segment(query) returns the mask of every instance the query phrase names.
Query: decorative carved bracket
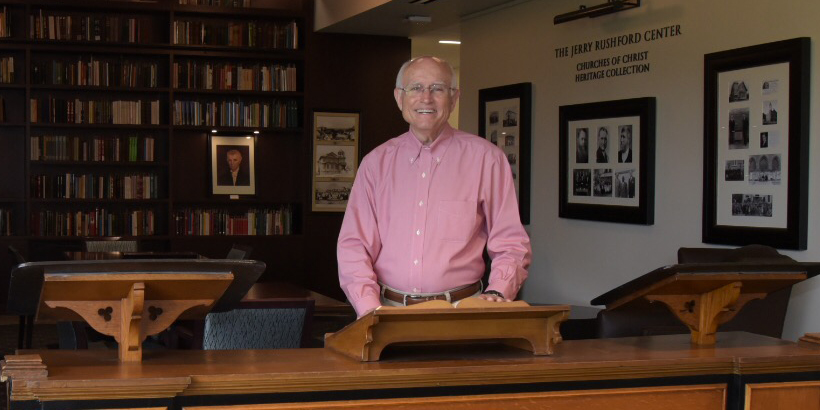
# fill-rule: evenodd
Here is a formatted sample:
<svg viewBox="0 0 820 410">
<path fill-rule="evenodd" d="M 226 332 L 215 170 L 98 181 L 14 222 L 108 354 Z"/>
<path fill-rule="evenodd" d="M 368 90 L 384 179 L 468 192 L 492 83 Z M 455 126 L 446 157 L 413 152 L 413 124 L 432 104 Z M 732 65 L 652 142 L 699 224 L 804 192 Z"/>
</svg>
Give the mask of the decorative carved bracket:
<svg viewBox="0 0 820 410">
<path fill-rule="evenodd" d="M 646 295 L 647 299 L 653 302 L 660 301 L 670 309 L 672 313 L 690 329 L 692 343 L 699 345 L 713 345 L 716 341 L 715 334 L 719 326 L 733 318 L 742 308 L 745 304 L 754 299 L 763 299 L 767 293 L 741 293 L 742 282 L 733 282 L 713 290 L 699 294 L 677 295 Z"/>
<path fill-rule="evenodd" d="M 119 344 L 119 360 L 125 362 L 139 362 L 142 358 L 142 343 L 148 336 L 157 334 L 166 329 L 182 315 L 203 317 L 215 301 L 219 299 L 233 279 L 232 273 L 128 273 L 45 274 L 41 299 L 38 315 L 61 320 L 77 320 L 77 315 L 102 334 L 113 336 Z"/>
<path fill-rule="evenodd" d="M 119 300 L 91 301 L 44 301 L 49 308 L 66 308 L 78 314 L 95 330 L 106 335 L 113 336 L 119 344 L 119 356 L 121 361 L 128 362 L 141 361 L 142 353 L 141 344 L 148 336 L 157 334 L 166 329 L 183 313 L 189 309 L 198 306 L 207 306 L 215 301 L 211 299 L 189 300 L 145 300 L 145 283 L 139 282 L 133 284 L 127 296 Z"/>
</svg>

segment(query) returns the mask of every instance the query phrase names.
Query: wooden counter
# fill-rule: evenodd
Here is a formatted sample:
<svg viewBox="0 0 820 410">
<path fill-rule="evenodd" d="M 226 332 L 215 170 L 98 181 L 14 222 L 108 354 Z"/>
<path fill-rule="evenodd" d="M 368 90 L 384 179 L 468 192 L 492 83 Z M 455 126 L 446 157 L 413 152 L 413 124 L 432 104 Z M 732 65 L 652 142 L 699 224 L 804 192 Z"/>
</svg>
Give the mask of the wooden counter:
<svg viewBox="0 0 820 410">
<path fill-rule="evenodd" d="M 751 388 L 759 384 L 768 400 L 785 400 L 798 396 L 793 393 L 777 396 L 778 385 L 814 394 L 820 390 L 820 349 L 804 348 L 790 342 L 741 332 L 719 333 L 715 347 L 696 347 L 690 344 L 689 335 L 654 336 L 637 338 L 572 340 L 558 344 L 552 356 L 532 356 L 527 352 L 494 344 L 441 346 L 433 349 L 416 346 L 386 350 L 381 362 L 359 362 L 325 349 L 252 350 L 248 351 L 145 351 L 142 363 L 118 363 L 116 351 L 24 351 L 8 357 L 1 374 L 11 380 L 11 408 L 69 408 L 87 408 L 154 407 L 179 409 L 199 406 L 269 404 L 246 408 L 325 408 L 325 401 L 351 401 L 349 408 L 378 403 L 380 408 L 459 408 L 454 402 L 478 404 L 475 400 L 491 402 L 506 397 L 503 403 L 531 403 L 575 397 L 582 403 L 596 397 L 609 405 L 616 402 L 633 403 L 616 408 L 651 409 L 645 402 L 684 403 L 687 396 L 699 403 L 713 403 L 707 407 L 694 408 L 743 409 Z M 681 408 L 671 403 L 657 408 L 667 410 Z M 820 402 L 800 409 L 820 409 Z M 432 397 L 415 403 L 411 397 Z M 43 359 L 39 368 L 36 357 Z M 595 409 L 585 405 L 576 408 Z"/>
</svg>

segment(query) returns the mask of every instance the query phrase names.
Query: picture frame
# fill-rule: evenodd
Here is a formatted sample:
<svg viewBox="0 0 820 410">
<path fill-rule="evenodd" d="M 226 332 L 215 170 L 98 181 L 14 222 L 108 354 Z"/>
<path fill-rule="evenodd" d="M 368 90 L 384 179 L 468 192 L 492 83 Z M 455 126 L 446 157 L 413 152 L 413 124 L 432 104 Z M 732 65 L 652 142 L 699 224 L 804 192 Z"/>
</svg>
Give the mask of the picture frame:
<svg viewBox="0 0 820 410">
<path fill-rule="evenodd" d="M 209 135 L 210 159 L 211 195 L 229 195 L 233 196 L 244 195 L 256 195 L 255 164 L 255 151 L 256 135 L 248 134 L 224 136 L 220 135 Z"/>
<path fill-rule="evenodd" d="M 511 169 L 518 199 L 521 222 L 526 225 L 530 223 L 531 132 L 531 112 L 532 86 L 530 82 L 514 84 L 483 89 L 479 90 L 479 135 L 483 137 L 501 148 L 507 156 Z"/>
<path fill-rule="evenodd" d="M 312 138 L 313 142 L 312 171 L 312 212 L 344 212 L 358 167 L 359 156 L 360 116 L 359 112 L 343 111 L 317 111 L 313 111 L 313 119 Z"/>
<path fill-rule="evenodd" d="M 705 243 L 737 245 L 761 244 L 783 249 L 807 250 L 809 127 L 810 38 L 796 38 L 787 40 L 707 54 L 704 58 L 704 166 L 702 238 Z"/>
<path fill-rule="evenodd" d="M 656 110 L 656 101 L 654 97 L 637 98 L 569 105 L 559 107 L 559 217 L 566 218 L 610 222 L 650 225 L 654 223 L 655 124 Z"/>
</svg>

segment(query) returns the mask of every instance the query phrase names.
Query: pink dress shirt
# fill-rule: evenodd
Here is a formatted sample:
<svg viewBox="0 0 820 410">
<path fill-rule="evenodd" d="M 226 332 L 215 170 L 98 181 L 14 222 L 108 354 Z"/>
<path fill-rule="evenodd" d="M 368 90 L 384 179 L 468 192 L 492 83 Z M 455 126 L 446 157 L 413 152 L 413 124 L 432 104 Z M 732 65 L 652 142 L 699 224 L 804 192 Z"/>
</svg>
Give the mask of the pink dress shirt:
<svg viewBox="0 0 820 410">
<path fill-rule="evenodd" d="M 531 255 L 529 238 L 521 223 L 511 170 L 503 151 L 483 138 L 447 127 L 432 144 L 425 146 L 410 131 L 379 146 L 363 159 L 350 195 L 337 246 L 340 284 L 359 316 L 381 305 L 379 282 L 406 293 L 435 293 L 474 283 L 482 278 L 485 268 L 482 255 L 486 243 L 492 263 L 488 289 L 499 291 L 508 298 L 514 299 L 526 277 Z"/>
</svg>

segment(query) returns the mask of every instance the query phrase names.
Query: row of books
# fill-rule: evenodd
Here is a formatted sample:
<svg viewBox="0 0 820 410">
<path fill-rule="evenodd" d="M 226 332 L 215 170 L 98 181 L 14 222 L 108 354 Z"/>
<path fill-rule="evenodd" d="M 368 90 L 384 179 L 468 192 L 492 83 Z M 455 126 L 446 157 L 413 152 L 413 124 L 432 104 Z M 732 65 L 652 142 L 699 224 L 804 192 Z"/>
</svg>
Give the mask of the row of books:
<svg viewBox="0 0 820 410">
<path fill-rule="evenodd" d="M 182 236 L 201 235 L 286 235 L 292 234 L 292 211 L 287 205 L 279 208 L 250 209 L 245 212 L 233 212 L 222 209 L 186 209 L 175 212 L 174 219 L 175 233 Z"/>
<path fill-rule="evenodd" d="M 299 113 L 298 104 L 295 100 L 275 100 L 268 102 L 225 101 L 217 102 L 183 101 L 176 100 L 173 107 L 173 125 L 180 125 L 242 127 L 262 127 L 291 128 L 298 127 L 298 117 Z"/>
<path fill-rule="evenodd" d="M 297 91 L 297 72 L 295 64 L 252 64 L 218 63 L 191 61 L 173 63 L 172 80 L 173 88 L 186 89 L 274 91 Z"/>
<path fill-rule="evenodd" d="M 188 20 L 174 20 L 173 25 L 173 44 L 180 45 L 201 45 L 291 49 L 298 49 L 298 24 L 294 21 L 286 23 L 260 21 L 238 22 L 227 22 Z"/>
<path fill-rule="evenodd" d="M 8 209 L 0 209 L 0 236 L 8 236 L 12 235 L 12 229 L 11 225 L 12 215 L 12 211 Z"/>
<path fill-rule="evenodd" d="M 62 40 L 122 42 L 132 43 L 145 42 L 143 34 L 147 35 L 152 29 L 152 24 L 145 18 L 138 18 L 118 16 L 78 16 L 65 13 L 58 14 L 40 9 L 30 15 L 29 28 L 29 37 L 33 39 Z M 146 26 L 144 32 L 142 25 Z"/>
<path fill-rule="evenodd" d="M 9 22 L 9 14 L 6 6 L 2 6 L 0 9 L 0 37 L 11 37 L 11 30 Z"/>
<path fill-rule="evenodd" d="M 46 199 L 158 199 L 158 176 L 153 174 L 112 175 L 84 174 L 67 173 L 59 175 L 32 175 L 31 194 L 34 198 Z"/>
<path fill-rule="evenodd" d="M 63 123 L 86 124 L 131 124 L 135 125 L 160 123 L 160 100 L 147 101 L 139 100 L 133 101 L 117 100 L 113 101 L 101 100 L 91 100 L 69 99 L 50 97 L 46 98 L 32 98 L 30 103 L 31 123 Z"/>
<path fill-rule="evenodd" d="M 241 7 L 250 7 L 250 0 L 178 0 L 178 4 L 183 5 L 193 5 L 216 6 Z"/>
<path fill-rule="evenodd" d="M 102 61 L 91 56 L 86 58 L 81 57 L 74 61 L 36 61 L 32 63 L 32 75 L 31 80 L 32 84 L 51 85 L 67 85 L 156 88 L 158 84 L 158 66 L 156 62 L 144 61 L 139 62 L 125 61 Z"/>
<path fill-rule="evenodd" d="M 14 64 L 14 56 L 5 56 L 0 58 L 0 83 L 9 84 L 14 83 L 15 79 Z"/>
<path fill-rule="evenodd" d="M 155 138 L 148 136 L 102 137 L 84 137 L 51 135 L 31 136 L 30 160 L 35 161 L 75 161 L 98 162 L 113 161 L 117 162 L 126 161 L 130 162 L 155 160 Z"/>
<path fill-rule="evenodd" d="M 32 212 L 30 226 L 32 235 L 43 236 L 140 236 L 155 234 L 155 216 L 153 210 L 129 210 L 113 212 L 109 210 L 99 208 L 94 210 L 84 211 L 61 211 L 43 210 L 36 212 Z"/>
</svg>

